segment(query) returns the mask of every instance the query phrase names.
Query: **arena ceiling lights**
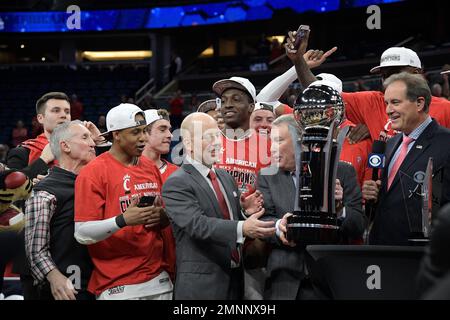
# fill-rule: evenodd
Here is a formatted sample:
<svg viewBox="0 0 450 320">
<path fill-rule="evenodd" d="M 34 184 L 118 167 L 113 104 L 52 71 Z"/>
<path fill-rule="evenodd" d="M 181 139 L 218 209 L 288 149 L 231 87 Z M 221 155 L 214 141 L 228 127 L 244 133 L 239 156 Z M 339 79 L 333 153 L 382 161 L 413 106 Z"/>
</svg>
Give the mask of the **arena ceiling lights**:
<svg viewBox="0 0 450 320">
<path fill-rule="evenodd" d="M 125 60 L 138 60 L 147 59 L 152 57 L 152 52 L 144 50 L 137 50 L 133 51 L 86 51 L 82 52 L 82 57 L 90 61 L 104 61 Z"/>
<path fill-rule="evenodd" d="M 138 9 L 92 10 L 81 10 L 80 29 L 68 29 L 67 22 L 71 14 L 64 11 L 30 12 L 0 12 L 0 32 L 16 32 L 20 33 L 35 32 L 69 32 L 127 30 L 137 30 L 188 27 L 207 25 L 242 22 L 271 19 L 278 10 L 290 10 L 295 13 L 300 13 L 308 11 L 321 12 L 334 11 L 350 7 L 369 6 L 367 5 L 402 1 L 404 0 L 355 0 L 351 2 L 345 2 L 338 0 L 237 0 L 191 5 L 167 7 L 158 7 Z"/>
</svg>

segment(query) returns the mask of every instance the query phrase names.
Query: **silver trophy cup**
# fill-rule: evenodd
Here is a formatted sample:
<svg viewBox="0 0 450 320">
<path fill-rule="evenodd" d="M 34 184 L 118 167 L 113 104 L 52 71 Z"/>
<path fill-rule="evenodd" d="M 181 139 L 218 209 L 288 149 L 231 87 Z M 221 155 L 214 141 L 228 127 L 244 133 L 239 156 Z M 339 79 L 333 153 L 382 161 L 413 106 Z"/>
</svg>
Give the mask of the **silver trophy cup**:
<svg viewBox="0 0 450 320">
<path fill-rule="evenodd" d="M 294 114 L 304 136 L 295 143 L 296 159 L 296 193 L 294 209 L 294 215 L 287 219 L 287 238 L 298 244 L 308 245 L 313 244 L 331 244 L 339 242 L 339 225 L 336 212 L 335 201 L 335 185 L 337 166 L 342 145 L 349 128 L 338 131 L 338 127 L 344 117 L 344 103 L 339 93 L 331 87 L 322 84 L 309 86 L 296 101 Z"/>
</svg>

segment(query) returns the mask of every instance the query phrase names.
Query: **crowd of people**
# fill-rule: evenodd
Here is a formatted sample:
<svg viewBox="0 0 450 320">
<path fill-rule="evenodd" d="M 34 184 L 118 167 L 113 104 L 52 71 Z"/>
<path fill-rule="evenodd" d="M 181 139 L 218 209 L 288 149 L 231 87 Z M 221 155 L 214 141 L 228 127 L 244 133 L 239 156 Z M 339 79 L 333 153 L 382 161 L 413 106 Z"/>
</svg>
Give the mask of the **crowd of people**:
<svg viewBox="0 0 450 320">
<path fill-rule="evenodd" d="M 420 59 L 414 51 L 400 47 L 388 48 L 381 57 L 379 65 L 369 71 L 383 77 L 384 91 L 343 92 L 342 83 L 335 75 L 324 73 L 314 75 L 311 70 L 321 65 L 334 51 L 307 50 L 308 37 L 295 49 L 295 32 L 289 32 L 284 49 L 293 66 L 268 84 L 258 93 L 249 79 L 236 76 L 214 82 L 211 90 L 217 98 L 200 103 L 196 111 L 184 117 L 180 108 L 183 102 L 179 92 L 171 102 L 171 114 L 164 109 L 141 108 L 127 100 L 112 109 L 97 124 L 71 118 L 74 101 L 79 115 L 83 109 L 78 100 L 61 92 L 46 93 L 36 103 L 36 118 L 44 130 L 35 138 L 26 140 L 26 132 L 18 122 L 14 146 L 9 150 L 0 150 L 0 154 L 9 169 L 24 173 L 33 184 L 33 191 L 23 206 L 25 225 L 16 241 L 19 248 L 13 260 L 13 272 L 19 275 L 24 299 L 55 300 L 137 300 L 206 299 L 235 300 L 321 299 L 330 298 L 311 280 L 306 246 L 293 242 L 288 235 L 288 219 L 293 215 L 298 180 L 296 152 L 303 135 L 301 106 L 307 96 L 319 106 L 345 106 L 345 116 L 338 130 L 347 133 L 343 142 L 334 185 L 335 214 L 340 226 L 340 244 L 407 245 L 412 231 L 410 215 L 420 211 L 422 198 L 417 189 L 417 172 L 426 172 L 429 158 L 433 158 L 433 173 L 440 174 L 442 186 L 438 201 L 443 208 L 441 215 L 447 214 L 444 205 L 450 201 L 450 110 L 450 101 L 432 95 L 430 87 L 423 75 Z M 440 281 L 450 270 L 437 255 L 446 255 L 445 250 L 440 250 L 448 238 L 432 238 L 420 274 L 422 295 Z M 368 165 L 373 142 L 379 140 L 387 141 L 385 169 L 376 179 Z M 306 89 L 289 106 L 278 101 L 296 79 Z M 181 146 L 172 149 L 173 127 L 180 127 Z M 367 202 L 376 205 L 373 217 L 364 214 Z M 439 224 L 448 224 L 447 218 L 435 217 L 444 221 Z M 146 103 L 155 106 L 149 97 Z M 0 268 L 9 261 L 1 261 Z"/>
</svg>

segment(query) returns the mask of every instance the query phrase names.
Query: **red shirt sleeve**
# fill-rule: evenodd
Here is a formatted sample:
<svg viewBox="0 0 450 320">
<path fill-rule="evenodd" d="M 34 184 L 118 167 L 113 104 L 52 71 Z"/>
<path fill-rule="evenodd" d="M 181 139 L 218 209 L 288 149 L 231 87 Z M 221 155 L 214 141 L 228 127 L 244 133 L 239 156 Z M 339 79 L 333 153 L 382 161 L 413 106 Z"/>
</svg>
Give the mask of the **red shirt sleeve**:
<svg viewBox="0 0 450 320">
<path fill-rule="evenodd" d="M 450 128 L 450 101 L 447 100 L 442 98 L 432 97 L 432 98 L 429 111 L 430 116 L 436 120 L 439 124 L 440 125 L 447 128 Z"/>
<path fill-rule="evenodd" d="M 97 220 L 104 220 L 104 210 L 106 199 L 105 193 L 107 188 L 102 187 L 98 179 L 99 175 L 98 174 L 90 174 L 90 172 L 82 170 L 79 176 L 77 177 L 75 185 L 75 222 L 83 222 Z"/>
<path fill-rule="evenodd" d="M 383 131 L 388 120 L 383 93 L 375 91 L 362 91 L 364 92 L 345 93 L 341 93 L 345 103 L 345 113 L 347 118 L 355 124 L 364 124 L 368 127 L 372 140 L 377 140 L 380 136 L 380 132 Z"/>
<path fill-rule="evenodd" d="M 283 106 L 283 114 L 293 114 L 293 108 L 292 108 L 289 106 L 285 104 Z"/>
</svg>

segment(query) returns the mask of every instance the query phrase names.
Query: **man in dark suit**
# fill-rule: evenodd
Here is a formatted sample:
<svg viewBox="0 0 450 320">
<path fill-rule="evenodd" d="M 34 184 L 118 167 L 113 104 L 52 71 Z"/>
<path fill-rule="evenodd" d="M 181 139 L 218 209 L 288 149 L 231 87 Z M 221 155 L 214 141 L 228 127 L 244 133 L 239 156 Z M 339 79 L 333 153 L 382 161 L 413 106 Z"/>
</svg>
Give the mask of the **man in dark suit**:
<svg viewBox="0 0 450 320">
<path fill-rule="evenodd" d="M 243 274 L 241 245 L 245 237 L 258 238 L 271 237 L 275 232 L 274 223 L 270 221 L 261 221 L 257 219 L 264 214 L 262 195 L 259 191 L 242 200 L 233 179 L 225 170 L 211 167 L 219 159 L 222 142 L 222 136 L 214 119 L 205 113 L 192 113 L 182 122 L 181 131 L 186 157 L 181 169 L 172 174 L 163 186 L 163 197 L 169 217 L 171 220 L 176 241 L 176 279 L 174 291 L 174 299 L 241 299 L 243 292 Z M 240 221 L 242 213 L 252 215 L 244 221 Z M 241 205 L 245 211 L 241 213 Z"/>
<path fill-rule="evenodd" d="M 421 76 L 401 73 L 390 76 L 384 83 L 385 91 L 386 111 L 394 130 L 401 132 L 388 141 L 386 149 L 386 165 L 381 180 L 375 181 L 365 181 L 362 189 L 365 200 L 376 200 L 378 205 L 370 237 L 370 243 L 382 245 L 407 245 L 412 232 L 420 230 L 422 199 L 420 188 L 424 178 L 429 158 L 433 157 L 433 174 L 441 179 L 442 187 L 442 194 L 438 195 L 441 206 L 450 201 L 450 131 L 440 126 L 428 114 L 431 97 L 430 90 L 425 80 Z"/>
<path fill-rule="evenodd" d="M 273 249 L 269 257 L 267 269 L 268 269 L 269 277 L 266 283 L 266 289 L 265 298 L 278 300 L 311 299 L 318 298 L 317 294 L 312 290 L 305 263 L 308 255 L 304 247 L 299 247 L 287 242 L 283 227 L 286 223 L 286 218 L 294 211 L 295 187 L 295 168 L 296 168 L 293 137 L 295 141 L 300 135 L 300 129 L 292 115 L 285 115 L 278 118 L 273 122 L 271 135 L 272 139 L 272 163 L 277 165 L 279 170 L 262 169 L 258 177 L 257 184 L 264 197 L 265 219 L 276 221 L 277 229 L 277 235 L 271 238 Z M 361 238 L 365 225 L 365 220 L 362 214 L 362 200 L 360 188 L 357 183 L 355 169 L 350 165 L 340 161 L 338 166 L 336 186 L 337 214 L 342 222 L 341 230 L 344 237 L 350 239 Z"/>
</svg>

